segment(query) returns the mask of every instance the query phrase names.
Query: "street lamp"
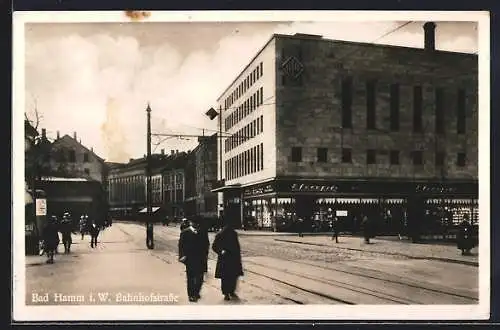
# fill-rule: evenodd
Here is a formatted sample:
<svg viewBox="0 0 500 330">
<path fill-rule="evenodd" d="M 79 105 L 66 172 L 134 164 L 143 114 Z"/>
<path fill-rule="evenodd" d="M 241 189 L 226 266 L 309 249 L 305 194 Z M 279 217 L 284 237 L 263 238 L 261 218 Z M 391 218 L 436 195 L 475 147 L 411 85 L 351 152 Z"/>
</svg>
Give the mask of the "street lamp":
<svg viewBox="0 0 500 330">
<path fill-rule="evenodd" d="M 149 102 L 146 109 L 147 115 L 147 146 L 146 169 L 146 203 L 147 207 L 146 226 L 146 245 L 149 250 L 154 248 L 153 225 L 151 222 L 152 212 L 152 203 L 151 196 L 152 198 L 151 175 L 151 110 Z"/>
</svg>

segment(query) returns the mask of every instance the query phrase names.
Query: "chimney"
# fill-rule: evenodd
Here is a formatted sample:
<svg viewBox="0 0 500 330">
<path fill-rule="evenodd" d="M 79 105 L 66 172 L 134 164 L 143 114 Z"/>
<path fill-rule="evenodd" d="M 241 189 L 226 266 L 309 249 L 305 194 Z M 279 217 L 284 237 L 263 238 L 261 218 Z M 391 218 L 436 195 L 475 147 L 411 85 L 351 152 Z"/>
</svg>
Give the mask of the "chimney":
<svg viewBox="0 0 500 330">
<path fill-rule="evenodd" d="M 91 147 L 91 152 L 94 152 L 93 147 Z"/>
<path fill-rule="evenodd" d="M 161 155 L 165 155 L 165 149 L 161 149 Z"/>
<path fill-rule="evenodd" d="M 74 132 L 74 137 L 75 141 L 77 138 L 77 134 L 78 133 Z"/>
<path fill-rule="evenodd" d="M 423 27 L 424 29 L 424 49 L 430 51 L 434 51 L 435 49 L 435 34 L 436 24 L 433 22 L 426 22 Z"/>
<path fill-rule="evenodd" d="M 60 133 L 61 132 L 57 131 L 57 139 L 61 138 L 60 137 Z"/>
<path fill-rule="evenodd" d="M 46 129 L 44 128 L 42 128 L 42 138 L 45 139 L 46 139 Z"/>
</svg>

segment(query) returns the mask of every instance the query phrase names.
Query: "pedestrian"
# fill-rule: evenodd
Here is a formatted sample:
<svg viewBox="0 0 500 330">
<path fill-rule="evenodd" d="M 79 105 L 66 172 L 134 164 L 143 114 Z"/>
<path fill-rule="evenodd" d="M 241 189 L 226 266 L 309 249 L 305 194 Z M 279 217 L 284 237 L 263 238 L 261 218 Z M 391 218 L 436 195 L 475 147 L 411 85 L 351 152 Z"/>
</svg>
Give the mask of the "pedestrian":
<svg viewBox="0 0 500 330">
<path fill-rule="evenodd" d="M 47 259 L 46 263 L 50 264 L 54 263 L 54 255 L 57 248 L 60 242 L 58 232 L 58 221 L 56 216 L 51 216 L 48 221 L 43 230 L 44 249 L 47 255 Z"/>
<path fill-rule="evenodd" d="M 472 227 L 469 221 L 468 215 L 466 213 L 462 222 L 460 223 L 459 230 L 457 237 L 457 248 L 462 251 L 462 255 L 469 255 L 471 250 L 474 246 Z"/>
<path fill-rule="evenodd" d="M 336 243 L 338 243 L 338 220 L 334 214 L 331 208 L 329 208 L 327 212 L 327 216 L 328 226 L 329 226 L 332 233 L 331 240 L 335 239 Z"/>
<path fill-rule="evenodd" d="M 72 243 L 72 237 L 71 235 L 73 231 L 73 223 L 71 218 L 71 214 L 68 212 L 63 213 L 63 218 L 60 225 L 60 229 L 62 236 L 62 240 L 65 250 L 65 254 L 69 254 L 70 252 L 71 247 Z"/>
<path fill-rule="evenodd" d="M 79 228 L 81 236 L 81 240 L 85 239 L 84 238 L 85 233 L 87 228 L 87 218 L 89 218 L 85 215 L 83 215 L 80 217 Z"/>
<path fill-rule="evenodd" d="M 201 238 L 202 255 L 204 259 L 203 266 L 204 264 L 204 274 L 205 276 L 208 272 L 208 256 L 210 248 L 208 229 L 207 225 L 202 221 L 201 217 L 197 217 L 197 222 L 196 220 L 197 227 L 195 227 L 199 230 L 201 237 Z"/>
<path fill-rule="evenodd" d="M 182 231 L 190 226 L 190 224 L 187 218 L 184 218 L 181 220 L 180 229 Z"/>
<path fill-rule="evenodd" d="M 299 217 L 297 221 L 298 236 L 301 237 L 303 237 L 304 223 L 304 219 L 303 221 L 302 217 Z"/>
<path fill-rule="evenodd" d="M 183 262 L 186 268 L 187 290 L 188 298 L 190 302 L 196 302 L 201 298 L 200 293 L 203 280 L 203 275 L 206 269 L 207 261 L 205 250 L 208 250 L 207 243 L 203 234 L 195 227 L 199 227 L 192 220 L 181 232 L 178 243 L 179 262 Z"/>
<path fill-rule="evenodd" d="M 89 226 L 89 232 L 91 236 L 91 241 L 90 245 L 92 249 L 93 248 L 97 247 L 97 239 L 99 235 L 100 229 L 100 228 L 93 218 L 91 221 L 88 221 L 90 225 Z"/>
<path fill-rule="evenodd" d="M 213 251 L 217 253 L 218 257 L 215 274 L 215 278 L 221 279 L 221 289 L 224 296 L 224 300 L 239 299 L 235 292 L 236 291 L 237 281 L 238 277 L 243 275 L 243 269 L 242 265 L 240 245 L 238 240 L 238 236 L 231 223 L 228 221 L 224 227 L 215 237 L 212 247 Z"/>
<path fill-rule="evenodd" d="M 153 237 L 154 227 L 153 223 L 149 222 L 147 222 L 146 225 L 146 245 L 148 249 L 154 249 L 154 241 Z"/>
<path fill-rule="evenodd" d="M 371 223 L 369 219 L 365 214 L 362 218 L 361 226 L 363 231 L 364 241 L 367 244 L 371 243 L 369 241 L 372 235 L 371 230 Z"/>
</svg>

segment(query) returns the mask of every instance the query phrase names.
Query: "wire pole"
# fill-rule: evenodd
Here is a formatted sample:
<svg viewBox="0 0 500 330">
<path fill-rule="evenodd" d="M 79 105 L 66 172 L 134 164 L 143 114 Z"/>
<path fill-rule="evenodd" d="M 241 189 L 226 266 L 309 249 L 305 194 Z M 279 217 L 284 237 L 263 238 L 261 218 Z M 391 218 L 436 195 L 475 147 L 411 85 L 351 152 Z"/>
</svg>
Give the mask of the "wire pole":
<svg viewBox="0 0 500 330">
<path fill-rule="evenodd" d="M 146 110 L 147 114 L 147 147 L 146 170 L 146 202 L 147 206 L 146 227 L 146 244 L 148 249 L 154 249 L 153 228 L 153 224 L 151 223 L 152 213 L 152 203 L 151 196 L 152 198 L 151 175 L 151 110 L 149 103 Z"/>
</svg>

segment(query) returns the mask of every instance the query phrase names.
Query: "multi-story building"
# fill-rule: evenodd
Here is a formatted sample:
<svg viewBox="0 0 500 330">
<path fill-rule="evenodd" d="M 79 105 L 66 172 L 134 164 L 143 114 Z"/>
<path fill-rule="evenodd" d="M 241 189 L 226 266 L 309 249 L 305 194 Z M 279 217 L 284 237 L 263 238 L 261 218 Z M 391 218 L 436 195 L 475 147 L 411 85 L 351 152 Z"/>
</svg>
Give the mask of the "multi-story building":
<svg viewBox="0 0 500 330">
<path fill-rule="evenodd" d="M 187 200 L 191 203 L 190 208 L 190 213 L 206 218 L 216 218 L 218 215 L 218 208 L 217 193 L 211 191 L 217 180 L 217 133 L 210 136 L 199 137 L 197 146 L 190 154 L 190 166 L 187 167 L 188 172 L 186 176 L 187 186 L 191 186 Z"/>
<path fill-rule="evenodd" d="M 353 226 L 363 215 L 383 212 L 399 218 L 433 203 L 444 205 L 458 216 L 467 211 L 477 217 L 478 179 L 478 107 L 477 103 L 478 55 L 435 50 L 435 23 L 425 23 L 425 49 L 331 40 L 313 35 L 273 35 L 270 39 L 218 99 L 222 112 L 222 130 L 231 136 L 222 145 L 222 169 L 219 173 L 220 186 L 216 189 L 224 206 L 224 214 L 239 223 L 244 216 L 253 216 L 261 227 L 273 228 L 284 218 L 301 217 L 307 221 L 317 219 L 326 208 L 333 208 Z"/>
<path fill-rule="evenodd" d="M 179 217 L 183 215 L 183 206 L 185 195 L 184 171 L 185 161 L 187 154 L 183 152 L 172 151 L 170 155 L 166 155 L 162 149 L 161 154 L 152 154 L 151 159 L 151 204 L 155 211 L 161 210 L 162 213 L 168 216 Z M 122 218 L 133 218 L 137 216 L 140 211 L 147 207 L 147 196 L 146 157 L 138 159 L 131 159 L 127 164 L 116 164 L 109 169 L 108 180 L 109 189 L 108 194 L 111 214 L 115 217 Z"/>
</svg>

